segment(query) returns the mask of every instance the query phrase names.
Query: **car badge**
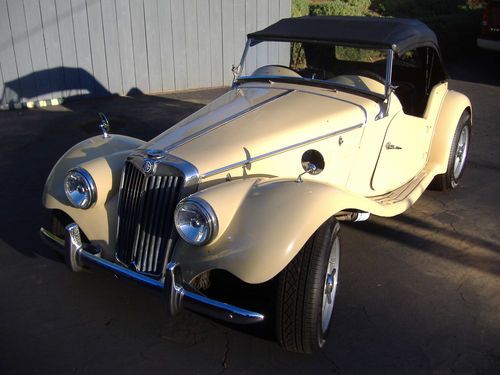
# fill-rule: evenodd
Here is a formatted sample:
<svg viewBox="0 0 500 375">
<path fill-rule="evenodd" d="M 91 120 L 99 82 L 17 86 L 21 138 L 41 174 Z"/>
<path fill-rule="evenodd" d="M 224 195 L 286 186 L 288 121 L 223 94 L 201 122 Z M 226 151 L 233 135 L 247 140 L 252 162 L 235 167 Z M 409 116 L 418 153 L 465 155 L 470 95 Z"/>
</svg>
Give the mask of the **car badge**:
<svg viewBox="0 0 500 375">
<path fill-rule="evenodd" d="M 152 172 L 154 168 L 154 162 L 153 162 L 150 160 L 146 159 L 143 164 L 142 169 L 143 173 L 147 175 L 148 174 L 152 173 Z"/>
</svg>

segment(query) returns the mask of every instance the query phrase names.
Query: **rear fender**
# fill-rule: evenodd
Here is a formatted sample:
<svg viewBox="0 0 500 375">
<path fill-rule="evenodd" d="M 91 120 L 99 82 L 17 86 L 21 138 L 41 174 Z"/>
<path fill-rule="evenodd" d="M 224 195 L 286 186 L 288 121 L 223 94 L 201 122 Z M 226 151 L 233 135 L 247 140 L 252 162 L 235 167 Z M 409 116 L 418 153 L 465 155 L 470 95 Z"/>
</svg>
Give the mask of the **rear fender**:
<svg viewBox="0 0 500 375">
<path fill-rule="evenodd" d="M 471 103 L 467 96 L 458 92 L 450 90 L 446 95 L 442 104 L 436 124 L 431 148 L 429 158 L 429 162 L 438 166 L 438 174 L 446 173 L 448 165 L 448 161 L 456 128 L 459 120 L 462 114 L 467 109 L 471 115 Z"/>
</svg>

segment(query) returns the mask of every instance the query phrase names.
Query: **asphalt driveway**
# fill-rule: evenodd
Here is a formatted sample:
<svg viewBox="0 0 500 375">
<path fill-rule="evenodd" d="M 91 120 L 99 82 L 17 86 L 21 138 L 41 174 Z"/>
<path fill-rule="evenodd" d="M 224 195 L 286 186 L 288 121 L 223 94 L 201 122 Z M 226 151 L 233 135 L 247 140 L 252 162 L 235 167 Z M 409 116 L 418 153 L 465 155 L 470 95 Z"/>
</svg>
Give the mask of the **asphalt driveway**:
<svg viewBox="0 0 500 375">
<path fill-rule="evenodd" d="M 112 132 L 148 139 L 164 130 L 221 93 L 223 89 L 131 98 L 119 97 L 75 102 L 42 110 L 0 112 L 0 374 L 81 374 L 232 373 L 447 374 L 500 374 L 500 126 L 500 72 L 494 56 L 483 55 L 451 65 L 452 87 L 469 95 L 473 104 L 473 135 L 469 163 L 461 187 L 450 193 L 428 192 L 405 214 L 393 219 L 372 218 L 367 222 L 342 226 L 341 284 L 336 305 L 331 340 L 322 352 L 309 356 L 283 352 L 270 338 L 266 327 L 240 331 L 187 312 L 173 320 L 166 318 L 160 296 L 102 273 L 92 272 L 72 274 L 38 240 L 38 229 L 45 216 L 40 202 L 45 178 L 60 155 L 73 144 L 97 133 L 97 111 L 104 111 L 110 116 Z"/>
</svg>

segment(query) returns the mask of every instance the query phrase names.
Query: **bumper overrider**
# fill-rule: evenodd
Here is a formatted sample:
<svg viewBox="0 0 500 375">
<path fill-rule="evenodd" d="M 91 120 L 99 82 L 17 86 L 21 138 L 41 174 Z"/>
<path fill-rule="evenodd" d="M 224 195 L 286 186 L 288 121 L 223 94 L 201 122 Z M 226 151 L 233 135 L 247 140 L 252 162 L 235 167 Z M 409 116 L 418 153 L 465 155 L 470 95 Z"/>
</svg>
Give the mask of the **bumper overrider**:
<svg viewBox="0 0 500 375">
<path fill-rule="evenodd" d="M 168 313 L 172 316 L 185 309 L 217 319 L 238 324 L 248 324 L 261 322 L 265 318 L 262 314 L 244 309 L 209 298 L 190 289 L 182 280 L 181 266 L 173 261 L 167 264 L 164 280 L 160 280 L 144 275 L 102 258 L 99 250 L 95 248 L 84 246 L 81 240 L 78 224 L 72 223 L 65 227 L 65 239 L 60 238 L 44 228 L 39 229 L 41 238 L 49 245 L 64 256 L 66 264 L 72 272 L 79 272 L 83 267 L 100 268 L 106 270 L 120 277 L 124 277 L 143 285 L 163 292 L 168 305 Z"/>
</svg>

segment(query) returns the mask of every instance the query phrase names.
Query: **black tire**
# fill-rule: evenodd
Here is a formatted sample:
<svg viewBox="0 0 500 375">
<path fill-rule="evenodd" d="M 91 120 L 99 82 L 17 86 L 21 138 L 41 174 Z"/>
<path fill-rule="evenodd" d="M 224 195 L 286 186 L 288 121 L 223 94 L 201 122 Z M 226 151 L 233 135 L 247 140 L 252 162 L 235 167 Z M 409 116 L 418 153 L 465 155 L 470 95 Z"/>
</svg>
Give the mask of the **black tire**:
<svg viewBox="0 0 500 375">
<path fill-rule="evenodd" d="M 301 250 L 283 271 L 279 275 L 277 298 L 277 315 L 276 324 L 278 342 L 288 351 L 307 353 L 315 352 L 324 346 L 329 330 L 337 283 L 338 267 L 338 261 L 340 250 L 339 223 L 332 217 L 326 222 L 314 233 Z M 330 297 L 328 324 L 323 328 L 322 318 L 323 310 L 323 299 L 326 298 L 325 288 L 329 261 L 331 252 L 336 253 L 335 272 L 335 285 Z"/>
<path fill-rule="evenodd" d="M 448 158 L 448 164 L 446 173 L 435 176 L 430 185 L 431 190 L 446 191 L 451 190 L 457 187 L 464 172 L 468 153 L 468 148 L 470 144 L 471 134 L 471 117 L 469 111 L 464 111 L 459 120 L 454 134 L 452 146 Z M 455 173 L 455 161 L 461 135 L 464 128 L 467 133 L 467 143 L 465 149 L 465 155 L 463 155 L 463 162 L 462 167 L 457 175 Z"/>
</svg>

